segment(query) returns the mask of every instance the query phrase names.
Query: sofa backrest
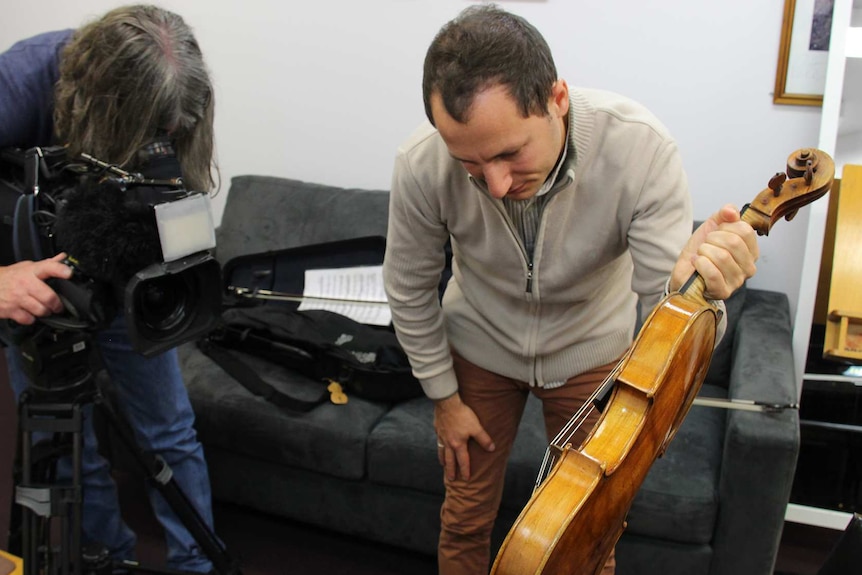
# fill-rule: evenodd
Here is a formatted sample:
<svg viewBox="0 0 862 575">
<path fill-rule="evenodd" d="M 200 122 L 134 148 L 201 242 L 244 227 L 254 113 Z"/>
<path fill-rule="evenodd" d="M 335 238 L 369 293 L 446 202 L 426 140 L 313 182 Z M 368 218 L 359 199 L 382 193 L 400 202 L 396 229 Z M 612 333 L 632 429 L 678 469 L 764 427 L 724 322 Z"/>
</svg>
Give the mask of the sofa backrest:
<svg viewBox="0 0 862 575">
<path fill-rule="evenodd" d="M 221 224 L 217 231 L 217 258 L 223 264 L 236 256 L 365 236 L 385 236 L 387 232 L 389 192 L 381 190 L 346 189 L 283 178 L 262 176 L 236 176 L 232 180 Z"/>
<path fill-rule="evenodd" d="M 276 177 L 246 175 L 233 178 L 221 224 L 217 232 L 217 257 L 222 265 L 237 256 L 332 241 L 367 236 L 385 236 L 387 232 L 389 191 L 379 190 L 348 189 Z M 723 387 L 728 385 L 735 328 L 745 302 L 745 285 L 727 300 L 728 328 L 724 338 L 715 351 L 705 382 Z M 695 222 L 695 228 L 702 222 Z"/>
</svg>

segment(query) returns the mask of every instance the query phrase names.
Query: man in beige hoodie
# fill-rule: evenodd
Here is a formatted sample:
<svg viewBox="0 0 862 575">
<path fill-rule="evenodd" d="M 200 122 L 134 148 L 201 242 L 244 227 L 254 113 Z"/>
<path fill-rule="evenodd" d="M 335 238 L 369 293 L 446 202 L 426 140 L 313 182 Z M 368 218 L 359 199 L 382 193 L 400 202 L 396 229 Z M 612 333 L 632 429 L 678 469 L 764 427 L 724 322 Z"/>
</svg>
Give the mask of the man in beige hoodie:
<svg viewBox="0 0 862 575">
<path fill-rule="evenodd" d="M 632 343 L 638 299 L 648 313 L 667 290 L 678 290 L 695 270 L 705 278 L 708 297 L 723 300 L 754 273 L 758 251 L 755 234 L 733 206 L 724 206 L 691 236 L 692 218 L 688 188 L 676 142 L 651 112 L 627 98 L 604 91 L 570 88 L 557 74 L 548 44 L 531 24 L 490 5 L 470 7 L 440 30 L 426 54 L 423 93 L 428 120 L 399 148 L 393 177 L 384 276 L 396 331 L 426 394 L 435 402 L 435 425 L 446 490 L 438 555 L 441 575 L 486 573 L 490 562 L 490 537 L 502 493 L 504 472 L 528 393 L 542 399 L 548 437 L 552 438 L 602 382 Z M 441 306 L 437 290 L 447 240 L 452 242 L 452 273 Z M 597 413 L 576 437 L 580 442 L 597 418 Z M 604 573 L 615 571 L 612 556 Z"/>
</svg>

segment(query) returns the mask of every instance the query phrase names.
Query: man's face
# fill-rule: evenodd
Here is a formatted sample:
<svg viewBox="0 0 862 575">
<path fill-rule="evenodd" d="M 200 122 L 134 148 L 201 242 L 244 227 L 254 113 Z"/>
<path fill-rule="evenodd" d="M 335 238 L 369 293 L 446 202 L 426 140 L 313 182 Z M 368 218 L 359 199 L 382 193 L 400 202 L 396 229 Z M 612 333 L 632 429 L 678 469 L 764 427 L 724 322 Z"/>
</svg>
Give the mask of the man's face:
<svg viewBox="0 0 862 575">
<path fill-rule="evenodd" d="M 476 95 L 468 111 L 466 123 L 460 123 L 448 114 L 438 92 L 431 95 L 431 110 L 436 126 L 452 157 L 458 160 L 473 177 L 485 182 L 490 194 L 497 199 L 508 197 L 515 200 L 525 200 L 535 196 L 553 169 L 560 155 L 566 138 L 565 121 L 569 106 L 567 85 L 559 79 L 554 85 L 548 104 L 548 114 L 540 116 L 523 117 L 514 99 L 503 86 L 498 85 L 487 88 Z"/>
</svg>

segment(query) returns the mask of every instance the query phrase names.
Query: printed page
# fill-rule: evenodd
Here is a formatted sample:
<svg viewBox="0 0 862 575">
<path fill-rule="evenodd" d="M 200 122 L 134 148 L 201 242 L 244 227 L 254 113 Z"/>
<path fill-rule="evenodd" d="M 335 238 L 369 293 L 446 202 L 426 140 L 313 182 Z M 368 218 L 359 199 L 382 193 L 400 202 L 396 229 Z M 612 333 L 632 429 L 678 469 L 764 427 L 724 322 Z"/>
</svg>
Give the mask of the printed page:
<svg viewBox="0 0 862 575">
<path fill-rule="evenodd" d="M 382 266 L 358 266 L 360 267 L 306 270 L 303 294 L 303 300 L 298 310 L 326 310 L 341 314 L 364 324 L 386 326 L 391 322 L 391 313 L 383 287 Z"/>
</svg>

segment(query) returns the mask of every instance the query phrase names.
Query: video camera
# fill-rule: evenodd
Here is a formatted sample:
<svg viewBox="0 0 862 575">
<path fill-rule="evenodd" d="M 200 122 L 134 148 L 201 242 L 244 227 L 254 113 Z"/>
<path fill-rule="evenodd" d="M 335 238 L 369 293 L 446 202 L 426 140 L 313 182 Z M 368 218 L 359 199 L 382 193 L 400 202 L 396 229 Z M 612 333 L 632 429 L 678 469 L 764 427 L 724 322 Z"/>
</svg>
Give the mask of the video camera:
<svg viewBox="0 0 862 575">
<path fill-rule="evenodd" d="M 65 252 L 73 274 L 70 280 L 50 279 L 47 283 L 58 293 L 66 312 L 42 318 L 38 321 L 58 331 L 97 331 L 108 326 L 121 311 L 124 315 L 134 350 L 148 357 L 197 338 L 215 326 L 221 305 L 221 271 L 211 252 L 216 244 L 208 194 L 186 190 L 179 175 L 179 164 L 172 154 L 153 164 L 158 168 L 131 173 L 85 154 L 69 159 L 64 147 L 0 149 L 0 266 L 28 260 L 37 261 Z M 0 337 L 7 345 L 18 345 L 34 328 L 13 324 L 0 331 Z"/>
</svg>

